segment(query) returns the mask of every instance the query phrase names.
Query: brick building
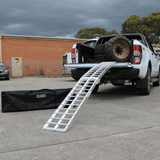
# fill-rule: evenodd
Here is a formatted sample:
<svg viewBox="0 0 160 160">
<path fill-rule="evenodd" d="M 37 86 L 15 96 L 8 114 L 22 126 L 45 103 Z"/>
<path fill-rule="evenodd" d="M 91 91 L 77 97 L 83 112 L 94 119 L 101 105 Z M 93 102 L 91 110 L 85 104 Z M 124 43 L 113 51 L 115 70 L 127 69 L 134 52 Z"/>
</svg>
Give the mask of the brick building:
<svg viewBox="0 0 160 160">
<path fill-rule="evenodd" d="M 82 43 L 86 40 L 84 39 L 80 39 L 62 38 L 40 37 L 19 36 L 7 35 L 0 35 L 0 62 L 5 62 L 7 66 L 11 67 L 9 68 L 10 76 L 18 76 L 39 75 L 62 75 L 62 57 L 66 52 L 70 52 L 72 47 L 74 43 Z M 159 45 L 153 45 L 154 49 L 159 49 L 160 47 Z"/>
<path fill-rule="evenodd" d="M 82 39 L 61 38 L 41 37 L 17 36 L 7 35 L 0 35 L 0 62 L 5 62 L 8 67 L 9 65 L 10 76 L 17 76 L 38 75 L 61 75 L 62 73 L 62 57 L 66 52 L 70 52 L 72 47 L 74 43 L 82 43 L 86 40 Z"/>
</svg>

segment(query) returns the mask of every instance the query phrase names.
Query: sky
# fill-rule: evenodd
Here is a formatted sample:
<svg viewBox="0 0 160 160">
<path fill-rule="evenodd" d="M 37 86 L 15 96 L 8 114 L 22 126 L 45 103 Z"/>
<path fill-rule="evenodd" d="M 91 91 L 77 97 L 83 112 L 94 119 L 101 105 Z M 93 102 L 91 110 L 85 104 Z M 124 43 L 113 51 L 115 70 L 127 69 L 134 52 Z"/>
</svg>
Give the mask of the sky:
<svg viewBox="0 0 160 160">
<path fill-rule="evenodd" d="M 120 32 L 122 23 L 132 15 L 138 15 L 141 19 L 143 16 L 147 16 L 151 13 L 160 11 L 160 0 L 0 0 L 0 34 L 15 35 L 39 36 L 54 37 L 75 38 L 75 36 L 80 29 L 98 27 L 106 29 L 108 31 L 117 30 L 115 31 Z"/>
</svg>

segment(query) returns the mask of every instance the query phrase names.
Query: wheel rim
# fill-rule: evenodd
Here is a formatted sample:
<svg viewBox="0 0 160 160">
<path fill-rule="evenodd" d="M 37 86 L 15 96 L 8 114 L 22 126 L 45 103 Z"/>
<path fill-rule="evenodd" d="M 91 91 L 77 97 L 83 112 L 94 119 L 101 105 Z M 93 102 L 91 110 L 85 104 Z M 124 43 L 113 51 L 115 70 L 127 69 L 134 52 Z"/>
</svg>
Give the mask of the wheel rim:
<svg viewBox="0 0 160 160">
<path fill-rule="evenodd" d="M 129 45 L 123 40 L 118 40 L 118 41 L 114 43 L 113 48 L 113 52 L 115 56 L 119 59 L 123 59 L 122 60 L 128 57 L 130 50 Z"/>
</svg>

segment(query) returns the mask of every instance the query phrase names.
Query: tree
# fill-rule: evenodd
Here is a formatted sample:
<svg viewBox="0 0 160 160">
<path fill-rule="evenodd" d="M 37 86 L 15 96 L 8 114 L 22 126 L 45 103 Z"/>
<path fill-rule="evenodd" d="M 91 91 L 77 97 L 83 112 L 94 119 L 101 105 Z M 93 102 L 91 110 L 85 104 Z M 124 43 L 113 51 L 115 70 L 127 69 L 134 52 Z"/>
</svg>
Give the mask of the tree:
<svg viewBox="0 0 160 160">
<path fill-rule="evenodd" d="M 76 38 L 80 38 L 89 39 L 95 38 L 94 35 L 100 35 L 101 36 L 113 34 L 118 34 L 116 31 L 116 30 L 109 31 L 109 32 L 102 28 L 96 27 L 92 28 L 85 28 L 80 30 L 75 36 Z"/>
<path fill-rule="evenodd" d="M 148 30 L 147 30 L 149 33 L 150 34 L 146 36 L 149 36 L 147 37 L 151 42 L 156 44 L 160 43 L 160 12 L 155 12 L 151 13 L 148 17 L 143 17 L 142 20 L 144 25 L 148 27 Z"/>
<path fill-rule="evenodd" d="M 136 15 L 132 15 L 126 20 L 125 21 L 122 25 L 122 29 L 121 33 L 139 33 L 139 31 L 141 27 L 142 21 L 140 17 Z"/>
<path fill-rule="evenodd" d="M 141 18 L 140 17 L 136 15 L 131 15 L 127 20 L 126 19 L 122 25 L 122 28 L 121 33 L 140 33 L 144 34 L 147 39 L 152 43 L 158 44 L 159 42 L 160 44 L 160 12 L 154 12 L 149 15 L 150 16 L 145 16 Z"/>
</svg>

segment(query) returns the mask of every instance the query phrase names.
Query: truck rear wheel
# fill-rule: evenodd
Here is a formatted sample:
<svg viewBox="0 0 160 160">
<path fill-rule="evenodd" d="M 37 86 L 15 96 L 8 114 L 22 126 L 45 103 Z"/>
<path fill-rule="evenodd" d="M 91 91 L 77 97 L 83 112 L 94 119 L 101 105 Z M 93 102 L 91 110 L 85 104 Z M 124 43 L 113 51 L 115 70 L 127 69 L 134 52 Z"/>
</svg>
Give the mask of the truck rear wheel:
<svg viewBox="0 0 160 160">
<path fill-rule="evenodd" d="M 129 61 L 132 55 L 131 50 L 131 44 L 129 40 L 125 37 L 121 36 L 117 36 L 112 38 L 107 42 L 107 44 L 105 46 L 105 54 L 107 55 L 108 59 L 109 60 L 113 61 L 124 62 Z"/>
<path fill-rule="evenodd" d="M 145 87 L 143 88 L 138 88 L 138 90 L 139 94 L 144 95 L 149 95 L 151 91 L 151 71 L 149 67 L 148 66 L 148 70 L 145 78 L 143 78 L 145 79 L 141 81 L 144 81 L 145 85 Z M 146 80 L 146 84 L 145 82 Z"/>
</svg>

